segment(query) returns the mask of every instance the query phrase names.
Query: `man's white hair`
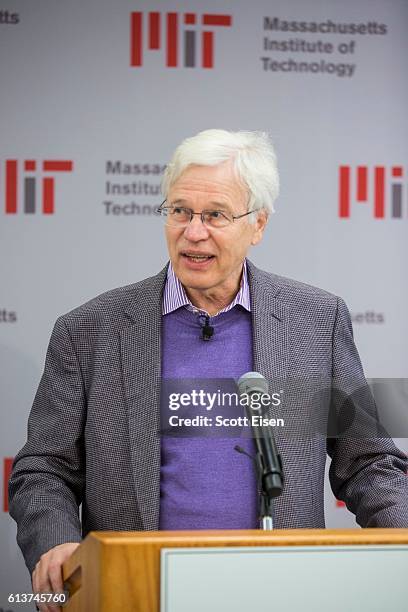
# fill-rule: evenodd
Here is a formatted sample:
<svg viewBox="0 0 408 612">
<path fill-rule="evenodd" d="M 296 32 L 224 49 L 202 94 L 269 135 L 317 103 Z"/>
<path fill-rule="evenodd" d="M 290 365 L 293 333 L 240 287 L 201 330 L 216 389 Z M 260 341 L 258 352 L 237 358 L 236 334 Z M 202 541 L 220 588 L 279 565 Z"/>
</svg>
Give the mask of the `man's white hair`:
<svg viewBox="0 0 408 612">
<path fill-rule="evenodd" d="M 274 148 L 267 133 L 261 132 L 239 131 L 234 132 L 218 129 L 208 129 L 184 140 L 176 149 L 164 173 L 162 184 L 162 192 L 165 199 L 172 185 L 190 165 L 201 165 L 214 166 L 231 159 L 238 179 L 247 187 L 249 194 L 248 210 L 263 209 L 268 215 L 274 212 L 274 204 L 279 192 L 279 178 Z"/>
</svg>

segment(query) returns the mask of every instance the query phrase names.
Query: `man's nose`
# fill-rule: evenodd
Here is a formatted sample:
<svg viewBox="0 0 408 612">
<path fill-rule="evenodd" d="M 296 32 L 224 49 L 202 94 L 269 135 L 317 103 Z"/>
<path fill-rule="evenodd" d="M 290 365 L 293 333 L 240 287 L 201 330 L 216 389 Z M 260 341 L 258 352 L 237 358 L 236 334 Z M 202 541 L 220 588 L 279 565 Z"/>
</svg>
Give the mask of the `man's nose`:
<svg viewBox="0 0 408 612">
<path fill-rule="evenodd" d="M 209 233 L 208 229 L 202 221 L 200 215 L 193 215 L 191 222 L 187 225 L 184 231 L 184 235 L 186 239 L 193 242 L 207 239 L 209 237 Z"/>
</svg>

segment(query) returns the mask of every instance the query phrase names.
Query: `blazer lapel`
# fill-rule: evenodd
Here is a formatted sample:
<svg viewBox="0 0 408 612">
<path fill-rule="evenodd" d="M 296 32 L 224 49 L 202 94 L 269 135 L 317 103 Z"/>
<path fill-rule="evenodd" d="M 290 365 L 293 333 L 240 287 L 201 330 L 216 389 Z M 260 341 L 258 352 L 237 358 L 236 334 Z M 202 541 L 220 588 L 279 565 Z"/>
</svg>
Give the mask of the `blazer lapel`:
<svg viewBox="0 0 408 612">
<path fill-rule="evenodd" d="M 280 288 L 278 284 L 274 284 L 269 275 L 265 274 L 248 261 L 248 275 L 251 297 L 251 308 L 253 328 L 253 353 L 254 369 L 262 374 L 270 381 L 285 381 L 288 359 L 289 333 L 289 314 L 284 304 L 277 299 Z"/>
<path fill-rule="evenodd" d="M 277 297 L 280 290 L 279 285 L 271 280 L 271 276 L 264 273 L 248 261 L 248 276 L 251 298 L 251 309 L 253 329 L 253 366 L 255 371 L 260 373 L 268 380 L 270 393 L 279 392 L 284 389 L 287 372 L 288 362 L 290 322 L 290 314 L 285 306 Z M 281 435 L 278 427 L 275 432 L 277 440 Z"/>
<path fill-rule="evenodd" d="M 159 412 L 161 368 L 161 302 L 167 269 L 167 265 L 158 275 L 141 282 L 137 289 L 134 301 L 126 312 L 131 322 L 130 326 L 121 331 L 121 360 L 124 388 L 128 412 L 130 450 L 135 488 L 144 530 L 157 530 L 159 526 L 160 494 L 160 470 L 161 460 L 160 455 Z"/>
</svg>

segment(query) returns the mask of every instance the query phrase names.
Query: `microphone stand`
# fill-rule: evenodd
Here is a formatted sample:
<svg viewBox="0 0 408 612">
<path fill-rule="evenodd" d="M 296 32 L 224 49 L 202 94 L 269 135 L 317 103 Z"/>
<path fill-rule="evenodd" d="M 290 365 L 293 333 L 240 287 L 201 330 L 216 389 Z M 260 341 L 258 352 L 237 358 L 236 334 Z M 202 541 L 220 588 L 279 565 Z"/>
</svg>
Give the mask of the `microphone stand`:
<svg viewBox="0 0 408 612">
<path fill-rule="evenodd" d="M 266 486 L 265 480 L 265 476 L 271 476 L 271 473 L 266 471 L 261 453 L 258 450 L 255 457 L 247 453 L 241 446 L 237 445 L 233 448 L 238 452 L 245 455 L 253 461 L 257 477 L 259 514 L 259 529 L 268 531 L 273 529 L 272 500 L 282 493 L 282 487 L 271 489 Z M 278 459 L 280 466 L 280 473 L 276 472 L 279 478 L 283 479 L 282 461 L 280 455 L 278 455 Z"/>
<path fill-rule="evenodd" d="M 272 500 L 273 498 L 267 491 L 264 482 L 264 474 L 265 470 L 261 454 L 258 452 L 254 461 L 257 475 L 259 503 L 259 526 L 261 530 L 273 530 Z"/>
<path fill-rule="evenodd" d="M 256 468 L 259 492 L 260 524 L 260 528 L 264 530 L 273 530 L 272 500 L 282 494 L 283 486 L 283 469 L 281 457 L 277 449 L 273 432 L 269 426 L 254 424 L 252 419 L 255 414 L 251 406 L 247 406 L 247 414 L 252 424 L 252 428 L 256 449 L 255 467 Z"/>
</svg>

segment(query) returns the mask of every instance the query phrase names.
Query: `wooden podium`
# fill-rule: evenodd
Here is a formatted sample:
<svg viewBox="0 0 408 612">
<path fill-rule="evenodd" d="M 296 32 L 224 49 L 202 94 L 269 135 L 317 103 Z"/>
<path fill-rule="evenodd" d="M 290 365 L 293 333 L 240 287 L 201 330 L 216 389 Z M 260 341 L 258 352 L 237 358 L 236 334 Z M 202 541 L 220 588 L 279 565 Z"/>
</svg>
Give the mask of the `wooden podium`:
<svg viewBox="0 0 408 612">
<path fill-rule="evenodd" d="M 267 552 L 265 547 L 272 552 L 301 553 L 335 551 L 331 557 L 326 555 L 320 563 L 319 570 L 312 570 L 312 575 L 319 574 L 335 560 L 334 568 L 340 567 L 338 561 L 345 561 L 344 567 L 350 567 L 350 560 L 357 558 L 359 552 L 365 550 L 365 557 L 359 557 L 356 572 L 350 568 L 352 577 L 357 571 L 361 577 L 362 592 L 370 588 L 378 589 L 379 578 L 374 575 L 372 569 L 363 575 L 372 551 L 380 555 L 372 566 L 381 572 L 382 586 L 399 599 L 408 595 L 406 580 L 395 574 L 402 568 L 404 573 L 408 565 L 408 529 L 357 529 L 353 530 L 297 530 L 251 531 L 93 532 L 88 535 L 64 566 L 63 573 L 66 586 L 70 592 L 70 598 L 64 609 L 68 612 L 158 612 L 167 608 L 160 600 L 161 587 L 163 592 L 163 579 L 160 575 L 164 552 L 181 550 L 188 554 L 200 549 L 207 554 L 206 559 L 211 565 L 201 566 L 201 580 L 205 579 L 206 569 L 215 566 L 208 556 L 210 549 L 216 553 L 218 549 L 241 558 L 249 553 Z M 343 611 L 352 609 L 347 599 L 341 599 L 347 591 L 352 580 L 332 569 L 321 583 L 333 597 L 333 602 L 326 607 L 334 611 L 336 599 L 340 598 L 340 607 Z M 284 563 L 289 563 L 285 571 L 290 574 L 288 593 L 298 584 L 298 579 L 303 570 L 297 574 L 295 569 L 297 561 L 286 554 L 280 556 L 279 569 Z M 277 576 L 271 565 L 270 592 L 282 585 L 282 579 L 272 579 Z M 225 577 L 231 577 L 232 570 L 231 559 L 224 557 L 226 565 L 223 569 Z M 306 558 L 303 553 L 299 567 L 307 569 L 316 556 Z M 237 583 L 241 588 L 246 577 L 251 578 L 251 571 L 241 580 L 238 575 L 239 570 L 235 570 Z M 188 568 L 192 567 L 194 556 L 184 557 Z M 361 611 L 378 609 L 373 604 L 369 608 L 359 605 Z M 380 601 L 382 596 L 377 590 L 373 602 Z M 326 583 L 333 574 L 334 583 L 330 588 Z M 231 610 L 237 609 L 236 603 L 232 604 L 234 597 L 232 592 L 231 597 Z M 262 568 L 268 567 L 268 559 L 262 558 Z M 390 549 L 395 553 L 393 557 L 384 557 Z M 396 593 L 395 589 L 401 579 L 401 592 Z M 190 608 L 191 612 L 198 609 L 192 601 Z M 351 555 L 346 562 L 343 551 Z M 226 612 L 228 607 L 223 606 L 218 609 Z M 187 571 L 183 569 L 187 587 Z M 212 608 L 209 612 L 218 612 L 217 608 Z M 408 598 L 403 609 L 408 609 Z M 250 568 L 256 567 L 250 559 Z M 394 563 L 397 569 L 392 569 L 390 564 Z M 271 604 L 270 609 L 280 610 Z M 309 608 L 305 605 L 302 609 L 307 612 Z M 291 612 L 294 607 L 285 607 Z M 387 578 L 386 571 L 392 572 Z"/>
</svg>

